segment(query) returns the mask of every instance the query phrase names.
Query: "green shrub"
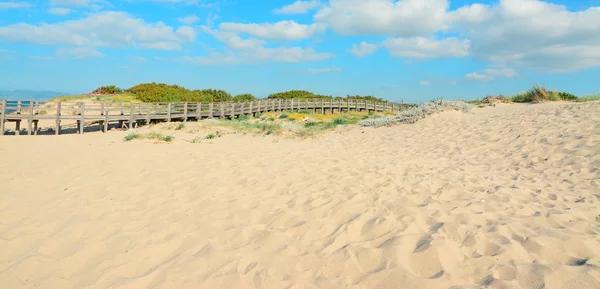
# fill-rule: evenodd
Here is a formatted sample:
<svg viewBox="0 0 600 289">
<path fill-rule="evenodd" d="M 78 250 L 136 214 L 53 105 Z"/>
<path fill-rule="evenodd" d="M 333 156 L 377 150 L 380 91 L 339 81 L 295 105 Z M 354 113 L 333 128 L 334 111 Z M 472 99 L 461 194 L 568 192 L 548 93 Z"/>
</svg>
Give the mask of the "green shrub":
<svg viewBox="0 0 600 289">
<path fill-rule="evenodd" d="M 240 115 L 236 120 L 241 122 L 249 120 L 249 116 L 247 115 Z"/>
<path fill-rule="evenodd" d="M 175 129 L 176 130 L 182 130 L 185 126 L 185 124 L 184 123 L 180 123 Z"/>
<path fill-rule="evenodd" d="M 233 101 L 238 102 L 251 101 L 256 100 L 256 97 L 254 95 L 250 94 L 240 94 L 233 97 Z"/>
<path fill-rule="evenodd" d="M 304 126 L 305 127 L 313 127 L 317 125 L 317 123 L 313 121 L 309 121 L 305 123 Z"/>
<path fill-rule="evenodd" d="M 140 138 L 140 135 L 134 132 L 132 133 L 131 133 L 126 136 L 125 136 L 123 140 L 125 141 L 129 141 Z"/>
<path fill-rule="evenodd" d="M 333 120 L 333 124 L 338 125 L 347 124 L 348 122 L 347 120 L 342 117 L 338 117 Z"/>
<path fill-rule="evenodd" d="M 281 92 L 271 94 L 267 97 L 270 99 L 294 99 L 301 98 L 299 99 L 320 98 L 332 98 L 331 96 L 327 96 L 323 95 L 315 94 L 311 92 L 302 90 L 293 90 L 289 91 Z"/>
<path fill-rule="evenodd" d="M 171 142 L 174 138 L 173 136 L 169 135 L 168 136 L 164 136 L 162 139 L 166 142 Z"/>
<path fill-rule="evenodd" d="M 284 119 L 288 118 L 288 115 L 284 113 L 279 116 L 280 119 Z"/>
<path fill-rule="evenodd" d="M 267 119 L 270 121 L 275 121 L 275 118 L 271 117 Z"/>
<path fill-rule="evenodd" d="M 113 85 L 109 85 L 111 86 L 102 86 L 96 89 L 91 93 L 93 94 L 122 94 L 123 92 L 123 90 Z"/>
</svg>

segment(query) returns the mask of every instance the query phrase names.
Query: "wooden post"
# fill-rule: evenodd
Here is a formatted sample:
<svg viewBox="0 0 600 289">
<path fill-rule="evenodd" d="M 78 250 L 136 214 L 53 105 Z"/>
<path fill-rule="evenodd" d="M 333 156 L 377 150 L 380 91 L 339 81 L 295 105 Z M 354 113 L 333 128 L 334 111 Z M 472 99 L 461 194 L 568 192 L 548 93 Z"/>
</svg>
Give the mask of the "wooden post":
<svg viewBox="0 0 600 289">
<path fill-rule="evenodd" d="M 38 126 L 39 120 L 34 120 L 33 127 L 33 134 L 36 135 L 37 135 L 38 130 Z"/>
<path fill-rule="evenodd" d="M 6 100 L 2 100 L 0 105 L 2 106 L 2 110 L 0 112 L 0 136 L 3 136 L 4 134 L 5 128 L 6 110 L 7 102 Z"/>
<path fill-rule="evenodd" d="M 224 119 L 224 104 L 222 101 L 220 104 L 219 110 L 220 108 L 220 119 Z"/>
<path fill-rule="evenodd" d="M 17 114 L 21 114 L 22 103 L 23 102 L 19 100 L 17 103 L 16 115 Z"/>
<path fill-rule="evenodd" d="M 188 111 L 187 113 L 188 108 L 188 104 L 186 101 L 184 104 L 184 117 L 183 121 L 185 122 L 187 121 Z"/>
<path fill-rule="evenodd" d="M 56 120 L 56 124 L 55 135 L 59 135 L 60 133 L 60 124 L 61 108 L 61 104 L 60 100 L 57 104 Z"/>
<path fill-rule="evenodd" d="M 172 103 L 168 103 L 167 110 L 167 122 L 170 122 L 171 121 L 171 117 Z"/>
<path fill-rule="evenodd" d="M 209 103 L 209 107 L 208 118 L 211 119 L 213 118 L 213 103 L 211 103 L 213 102 Z"/>
<path fill-rule="evenodd" d="M 15 127 L 16 135 L 20 135 L 20 128 L 21 120 L 17 120 L 15 124 Z"/>
<path fill-rule="evenodd" d="M 108 103 L 104 108 L 104 118 L 103 127 L 103 131 L 105 134 L 108 130 L 109 117 L 109 113 L 110 109 Z"/>
<path fill-rule="evenodd" d="M 120 116 L 123 116 L 124 114 L 124 104 L 122 101 L 120 104 Z M 118 122 L 118 124 L 119 128 L 123 128 L 123 121 L 121 117 Z"/>
<path fill-rule="evenodd" d="M 28 135 L 32 135 L 33 116 L 33 108 L 34 102 L 35 101 L 31 100 L 29 102 L 29 107 L 28 124 L 28 128 L 27 133 Z"/>
<path fill-rule="evenodd" d="M 291 105 L 290 103 L 291 108 L 290 109 L 292 113 L 294 110 L 294 99 L 291 99 Z"/>
<path fill-rule="evenodd" d="M 146 120 L 145 124 L 148 125 L 150 124 L 151 118 L 150 113 L 151 109 L 151 105 L 152 104 L 148 103 L 146 105 L 146 110 L 145 114 L 146 116 Z"/>
<path fill-rule="evenodd" d="M 338 102 L 338 112 L 341 113 L 342 111 L 342 99 L 339 99 Z"/>
<path fill-rule="evenodd" d="M 197 103 L 196 106 L 196 115 L 197 121 L 201 120 L 201 113 L 202 107 L 202 103 Z"/>
<path fill-rule="evenodd" d="M 334 113 L 333 100 L 334 99 L 330 99 L 330 105 L 331 113 L 333 114 Z"/>
<path fill-rule="evenodd" d="M 79 134 L 83 134 L 84 132 L 84 128 L 85 122 L 84 124 L 85 116 L 85 103 L 82 102 L 80 105 L 80 109 L 81 113 L 80 112 L 79 130 Z"/>
<path fill-rule="evenodd" d="M 129 129 L 133 129 L 134 112 L 134 104 L 130 102 L 130 109 L 129 122 L 128 127 Z"/>
<path fill-rule="evenodd" d="M 235 117 L 235 104 L 233 101 L 231 104 L 230 119 L 234 119 Z"/>
</svg>

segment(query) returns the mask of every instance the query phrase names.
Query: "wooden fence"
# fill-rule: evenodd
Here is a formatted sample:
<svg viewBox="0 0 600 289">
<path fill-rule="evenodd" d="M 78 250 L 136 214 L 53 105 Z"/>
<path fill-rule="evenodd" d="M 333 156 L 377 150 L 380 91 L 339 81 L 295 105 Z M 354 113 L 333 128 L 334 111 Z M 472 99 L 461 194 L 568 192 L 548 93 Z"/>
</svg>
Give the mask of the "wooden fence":
<svg viewBox="0 0 600 289">
<path fill-rule="evenodd" d="M 77 133 L 83 134 L 85 126 L 98 125 L 103 132 L 107 131 L 110 123 L 117 123 L 120 128 L 132 128 L 140 122 L 145 124 L 158 121 L 179 121 L 198 120 L 206 118 L 235 118 L 241 115 L 251 115 L 273 111 L 296 111 L 305 110 L 322 113 L 338 111 L 349 111 L 354 110 L 383 112 L 387 111 L 396 112 L 402 110 L 403 104 L 347 99 L 265 99 L 245 102 L 195 103 L 180 102 L 176 103 L 118 103 L 114 102 L 108 103 L 60 102 L 47 103 L 32 101 L 12 101 L 0 100 L 0 135 L 5 135 L 5 123 L 10 122 L 15 122 L 15 134 L 19 136 L 21 129 L 21 121 L 27 121 L 27 135 L 36 135 L 38 131 L 38 121 L 43 120 L 54 121 L 53 130 L 57 136 L 61 131 L 61 121 L 68 120 L 77 123 Z"/>
</svg>

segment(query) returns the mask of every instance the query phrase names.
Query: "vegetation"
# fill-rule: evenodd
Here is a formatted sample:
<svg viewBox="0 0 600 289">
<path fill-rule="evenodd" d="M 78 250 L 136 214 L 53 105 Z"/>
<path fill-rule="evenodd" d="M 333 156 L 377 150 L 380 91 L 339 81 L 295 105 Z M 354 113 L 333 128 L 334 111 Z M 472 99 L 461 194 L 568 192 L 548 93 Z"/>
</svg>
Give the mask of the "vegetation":
<svg viewBox="0 0 600 289">
<path fill-rule="evenodd" d="M 302 99 L 323 98 L 331 98 L 331 96 L 327 96 L 323 95 L 315 94 L 311 92 L 302 90 L 290 90 L 290 91 L 274 93 L 269 95 L 268 98 L 271 99 L 298 99 L 298 98 Z"/>
<path fill-rule="evenodd" d="M 577 101 L 578 97 L 570 93 L 547 90 L 542 86 L 537 85 L 522 93 L 517 94 L 511 97 L 510 101 L 519 103 L 528 102 L 534 102 L 557 101 Z"/>
<path fill-rule="evenodd" d="M 233 97 L 233 101 L 238 102 L 248 101 L 252 101 L 257 99 L 254 95 L 250 94 L 240 94 Z"/>
<path fill-rule="evenodd" d="M 151 132 L 143 134 L 139 134 L 135 132 L 133 132 L 124 137 L 123 141 L 127 142 L 136 139 L 149 139 L 162 141 L 167 142 L 171 142 L 174 138 L 173 136 L 169 135 L 165 136 L 157 132 Z"/>
<path fill-rule="evenodd" d="M 185 124 L 184 123 L 180 123 L 180 125 L 179 123 L 175 129 L 176 130 L 182 130 L 185 126 Z"/>
<path fill-rule="evenodd" d="M 120 88 L 117 87 L 113 85 L 109 85 L 111 86 L 102 86 L 96 89 L 91 93 L 93 94 L 122 94 L 124 91 Z"/>
</svg>

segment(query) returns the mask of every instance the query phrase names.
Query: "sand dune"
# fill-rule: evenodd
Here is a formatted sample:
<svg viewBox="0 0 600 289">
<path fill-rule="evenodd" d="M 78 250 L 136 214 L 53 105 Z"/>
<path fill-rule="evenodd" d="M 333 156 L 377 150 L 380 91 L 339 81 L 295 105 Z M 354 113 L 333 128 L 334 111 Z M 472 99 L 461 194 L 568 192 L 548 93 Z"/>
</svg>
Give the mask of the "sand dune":
<svg viewBox="0 0 600 289">
<path fill-rule="evenodd" d="M 154 144 L 144 141 L 122 142 L 123 133 L 0 138 L 0 288 L 528 288 L 600 288 L 600 102 L 497 106 L 477 109 L 468 114 L 456 112 L 434 115 L 415 124 L 381 128 L 347 128 L 316 139 L 307 140 L 233 135 L 199 144 L 185 143 L 185 134 L 180 132 L 173 144 Z"/>
</svg>

